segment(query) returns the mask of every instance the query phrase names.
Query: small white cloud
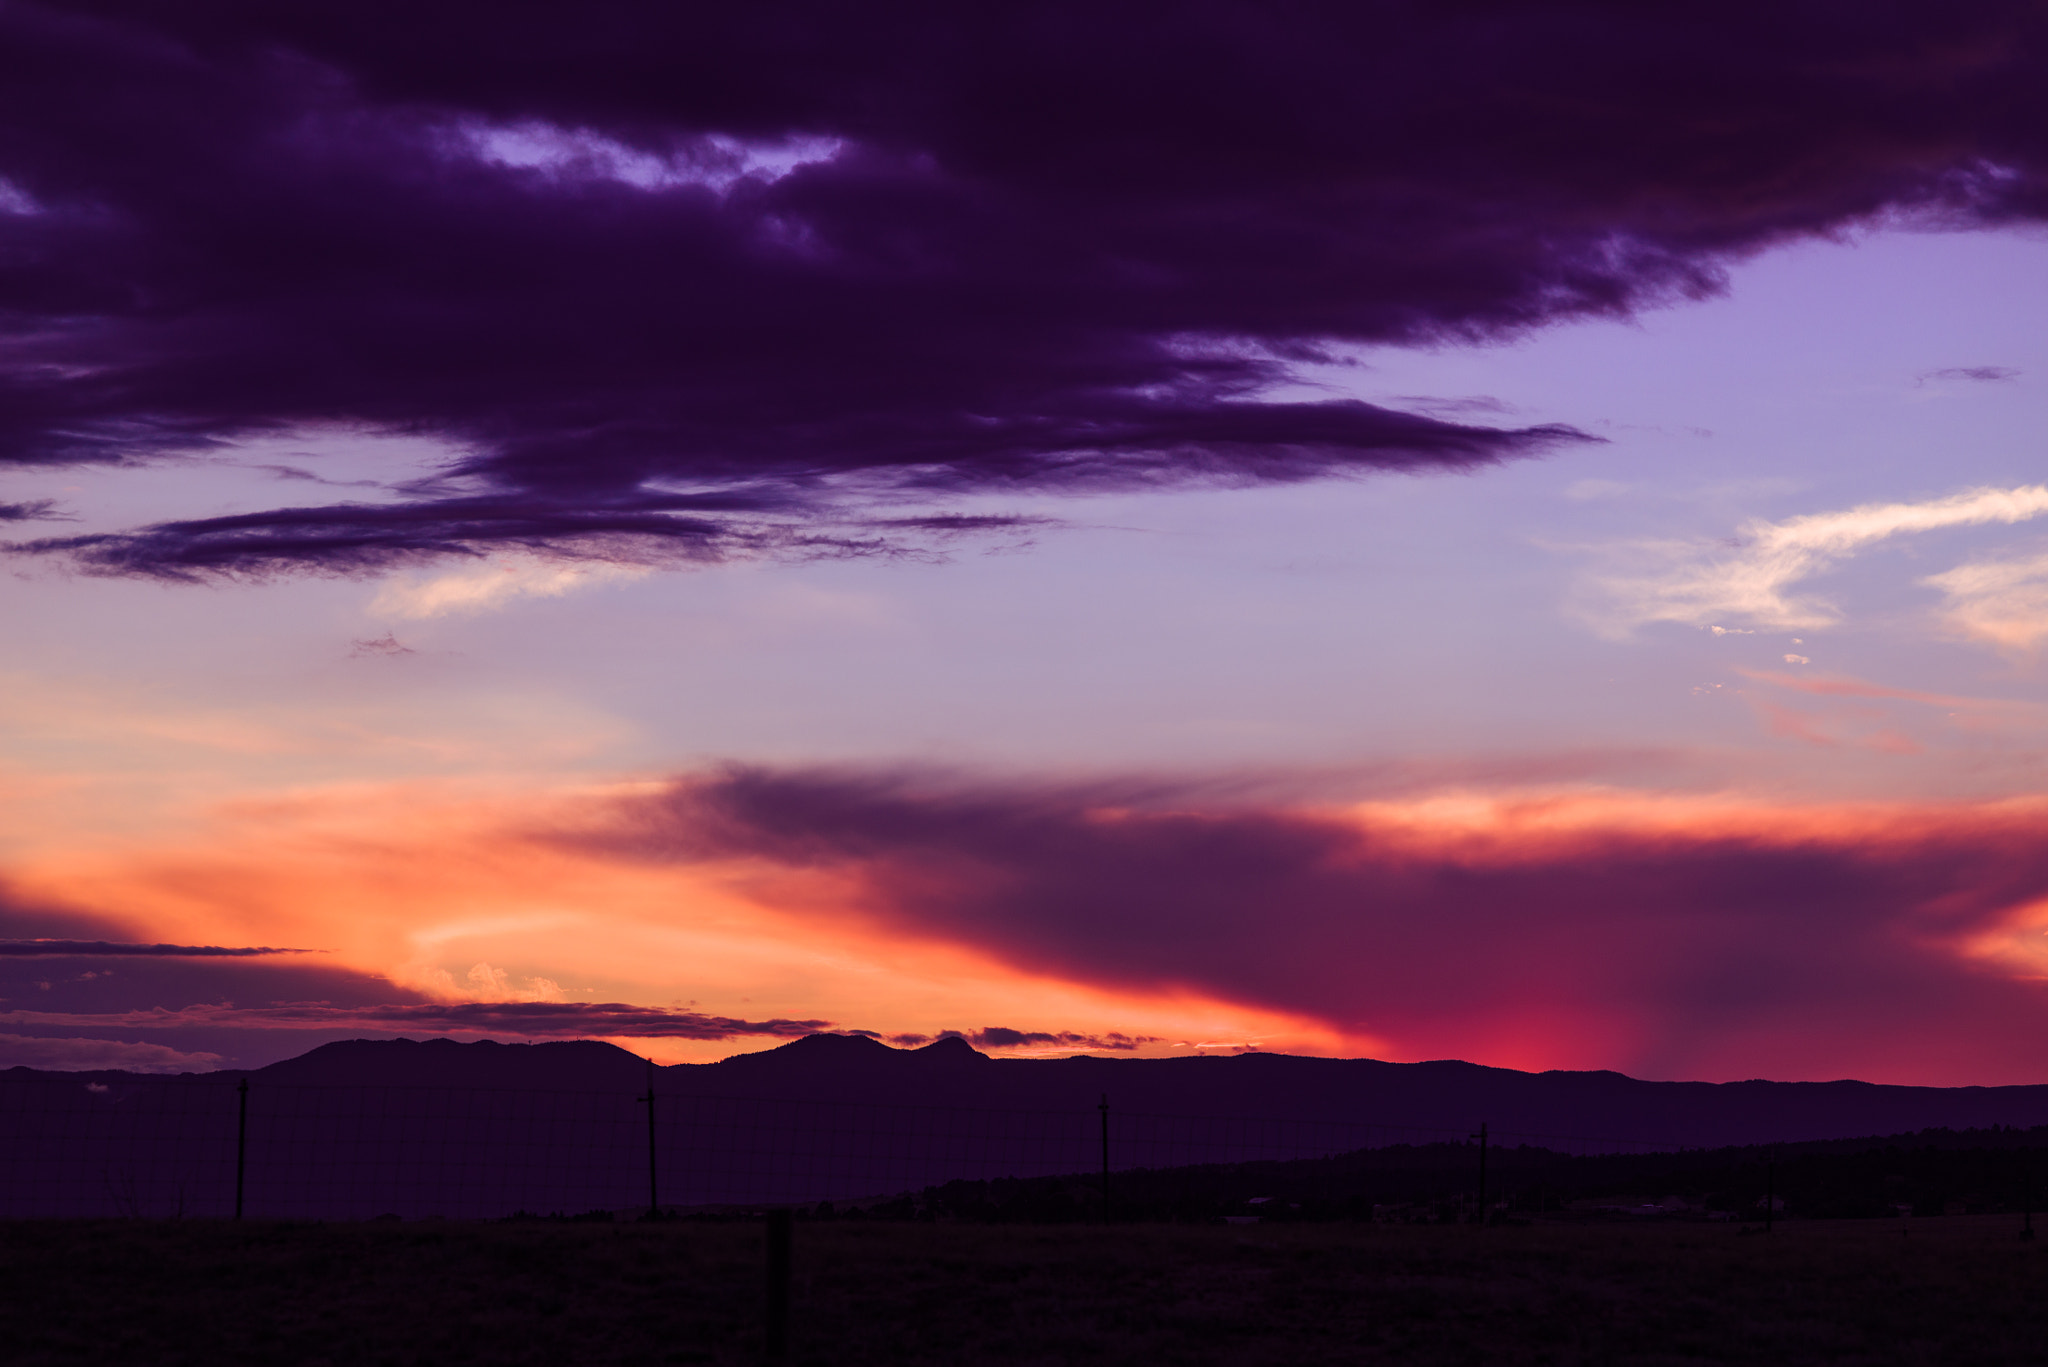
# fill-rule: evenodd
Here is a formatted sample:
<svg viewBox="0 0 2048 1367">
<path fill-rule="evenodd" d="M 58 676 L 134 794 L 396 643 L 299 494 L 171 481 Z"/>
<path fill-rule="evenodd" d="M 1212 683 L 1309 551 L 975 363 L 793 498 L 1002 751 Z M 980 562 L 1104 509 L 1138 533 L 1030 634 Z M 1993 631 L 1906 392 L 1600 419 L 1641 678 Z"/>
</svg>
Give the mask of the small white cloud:
<svg viewBox="0 0 2048 1367">
<path fill-rule="evenodd" d="M 1799 654 L 1787 653 L 1782 656 L 1784 663 L 1795 665 L 1808 665 L 1812 661 L 1807 657 Z"/>
<path fill-rule="evenodd" d="M 1943 613 L 1947 625 L 1957 633 L 2015 653 L 2033 651 L 2048 638 L 2048 554 L 2035 557 L 1970 563 L 1920 581 L 1943 592 L 1947 598 Z"/>
<path fill-rule="evenodd" d="M 452 976 L 443 971 L 438 974 L 445 995 L 492 1003 L 515 1002 L 561 1002 L 567 1000 L 566 995 L 557 982 L 543 977 L 528 977 L 525 988 L 513 988 L 509 972 L 480 961 L 465 974 L 467 988 L 456 987 Z"/>
<path fill-rule="evenodd" d="M 641 579 L 653 572 L 650 566 L 597 561 L 550 560 L 533 557 L 495 557 L 479 564 L 442 572 L 398 575 L 385 583 L 367 609 L 370 616 L 420 620 L 454 613 L 471 613 L 497 610 L 522 597 L 559 597 L 576 590 Z"/>
<path fill-rule="evenodd" d="M 1752 630 L 1740 628 L 1729 628 L 1718 625 L 1713 625 L 1708 629 L 1716 636 L 1757 634 Z"/>
</svg>

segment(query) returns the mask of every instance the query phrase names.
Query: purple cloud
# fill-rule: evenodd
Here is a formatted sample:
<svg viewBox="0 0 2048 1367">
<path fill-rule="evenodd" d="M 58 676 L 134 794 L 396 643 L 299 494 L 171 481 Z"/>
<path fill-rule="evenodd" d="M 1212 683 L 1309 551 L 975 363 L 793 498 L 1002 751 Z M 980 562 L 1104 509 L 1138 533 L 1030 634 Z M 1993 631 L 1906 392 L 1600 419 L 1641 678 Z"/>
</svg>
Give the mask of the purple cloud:
<svg viewBox="0 0 2048 1367">
<path fill-rule="evenodd" d="M 738 771 L 618 805 L 578 843 L 629 858 L 684 861 L 741 856 L 845 877 L 854 909 L 903 934 L 964 944 L 1030 972 L 1137 992 L 1190 991 L 1308 1017 L 1388 1041 L 1406 1057 L 1487 1057 L 1525 1066 L 1620 1065 L 1650 1076 L 1853 1075 L 1969 1081 L 2039 1074 L 2048 1006 L 2019 916 L 2048 896 L 2048 819 L 2036 810 L 1919 809 L 1885 820 L 1824 808 L 1731 824 L 1723 812 L 1664 827 L 1611 819 L 1420 837 L 1400 825 L 1217 798 L 1196 784 L 1137 783 L 1066 787 L 914 775 Z"/>
<path fill-rule="evenodd" d="M 14 4 L 0 15 L 1 460 L 19 464 L 123 462 L 318 426 L 438 437 L 460 453 L 438 479 L 386 501 L 282 509 L 27 544 L 107 573 L 187 577 L 311 567 L 343 572 L 503 546 L 603 557 L 705 559 L 744 553 L 901 554 L 923 531 L 867 525 L 954 494 L 1287 481 L 1386 469 L 1471 468 L 1587 437 L 1565 426 L 1500 427 L 1276 390 L 1347 346 L 1472 340 L 1714 292 L 1730 258 L 1884 214 L 1979 224 L 2040 217 L 2048 142 L 2041 11 L 2025 3 L 1387 6 L 1207 0 L 1155 11 L 1088 4 L 655 7 L 603 0 L 569 9 L 465 0 L 141 3 Z"/>
<path fill-rule="evenodd" d="M 900 1048 L 922 1047 L 940 1039 L 959 1038 L 980 1051 L 1030 1047 L 1044 1047 L 1131 1052 L 1149 1044 L 1162 1043 L 1161 1037 L 1125 1034 L 1121 1032 L 1087 1033 L 1068 1031 L 1022 1031 L 1007 1027 L 989 1026 L 976 1031 L 944 1030 L 935 1035 L 915 1032 L 885 1033 L 863 1029 L 854 1029 L 834 1032 L 879 1040 Z"/>
<path fill-rule="evenodd" d="M 1923 383 L 1930 379 L 1967 380 L 1981 382 L 1999 382 L 2016 378 L 2021 373 L 2017 368 L 2002 366 L 1973 366 L 1944 368 L 1923 373 L 1916 378 Z"/>
<path fill-rule="evenodd" d="M 1128 1036 L 1120 1032 L 1093 1034 L 1064 1031 L 1022 1031 L 1007 1027 L 989 1026 L 976 1031 L 944 1031 L 940 1037 L 960 1037 L 979 1050 L 1031 1047 L 1047 1047 L 1128 1052 L 1149 1044 L 1162 1042 L 1158 1036 Z"/>
</svg>

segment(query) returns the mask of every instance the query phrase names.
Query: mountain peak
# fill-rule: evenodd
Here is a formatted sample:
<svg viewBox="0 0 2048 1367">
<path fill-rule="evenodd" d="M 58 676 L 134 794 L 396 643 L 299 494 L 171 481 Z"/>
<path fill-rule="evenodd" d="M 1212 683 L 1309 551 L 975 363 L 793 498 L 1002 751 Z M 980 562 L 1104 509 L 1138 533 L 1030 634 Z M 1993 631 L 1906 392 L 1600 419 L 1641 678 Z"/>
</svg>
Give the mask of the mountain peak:
<svg viewBox="0 0 2048 1367">
<path fill-rule="evenodd" d="M 735 1055 L 723 1061 L 728 1063 L 773 1056 L 785 1059 L 800 1058 L 814 1060 L 867 1060 L 899 1052 L 867 1035 L 821 1032 L 805 1035 L 770 1049 Z"/>
<path fill-rule="evenodd" d="M 925 1062 L 955 1065 L 989 1061 L 989 1056 L 975 1050 L 967 1040 L 957 1035 L 948 1035 L 922 1047 L 904 1052 Z"/>
</svg>

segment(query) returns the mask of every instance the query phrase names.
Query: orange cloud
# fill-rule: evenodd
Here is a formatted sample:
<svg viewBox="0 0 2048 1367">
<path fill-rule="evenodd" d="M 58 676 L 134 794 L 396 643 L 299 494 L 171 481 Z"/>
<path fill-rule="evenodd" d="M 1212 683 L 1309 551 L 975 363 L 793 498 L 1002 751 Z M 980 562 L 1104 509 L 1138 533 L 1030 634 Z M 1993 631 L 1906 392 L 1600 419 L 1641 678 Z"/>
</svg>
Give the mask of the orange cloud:
<svg viewBox="0 0 2048 1367">
<path fill-rule="evenodd" d="M 205 1003 L 171 1015 L 111 1016 L 102 1026 L 459 1030 L 518 1036 L 570 1032 L 639 1042 L 665 1062 L 698 1061 L 772 1043 L 789 1032 L 697 1027 L 699 1019 L 791 1021 L 923 1034 L 1021 1024 L 1020 1035 L 1147 1036 L 1151 1053 L 1225 1038 L 1328 1052 L 1346 1036 L 1300 1013 L 1172 988 L 1136 994 L 1034 975 L 967 946 L 880 930 L 853 909 L 845 878 L 734 859 L 663 868 L 611 858 L 545 837 L 545 832 L 583 823 L 635 787 L 488 797 L 465 785 L 432 784 L 342 791 L 234 805 L 218 813 L 208 839 L 177 847 L 48 854 L 13 869 L 16 897 L 195 942 L 250 939 L 251 931 L 328 951 L 325 962 L 375 976 L 430 1004 L 371 1009 L 241 1003 L 229 1011 Z M 1030 1053 L 1050 1046 L 1033 1038 L 995 1047 Z"/>
</svg>

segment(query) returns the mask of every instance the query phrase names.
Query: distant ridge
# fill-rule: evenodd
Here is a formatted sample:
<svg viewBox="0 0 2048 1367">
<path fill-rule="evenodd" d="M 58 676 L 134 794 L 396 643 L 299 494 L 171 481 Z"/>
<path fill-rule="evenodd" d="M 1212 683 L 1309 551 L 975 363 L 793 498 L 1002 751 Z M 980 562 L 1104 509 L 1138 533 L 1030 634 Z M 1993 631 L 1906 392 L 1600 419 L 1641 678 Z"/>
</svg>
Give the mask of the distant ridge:
<svg viewBox="0 0 2048 1367">
<path fill-rule="evenodd" d="M 422 1086 L 564 1091 L 645 1089 L 646 1064 L 641 1058 L 606 1042 L 586 1040 L 504 1044 L 492 1041 L 461 1042 L 444 1037 L 421 1040 L 357 1040 L 328 1043 L 299 1056 L 245 1073 L 251 1080 L 302 1086 Z"/>
<path fill-rule="evenodd" d="M 1704 1147 L 1851 1138 L 1922 1130 L 2048 1125 L 2048 1085 L 1942 1088 L 1849 1082 L 1648 1082 L 1610 1071 L 1525 1072 L 1455 1061 L 1406 1063 L 1264 1054 L 1147 1059 L 1079 1055 L 1060 1059 L 991 1058 L 954 1036 L 920 1048 L 899 1049 L 862 1035 L 812 1034 L 778 1047 L 709 1064 L 660 1067 L 656 1089 L 664 1095 L 996 1110 L 1092 1111 L 1105 1094 L 1115 1112 L 1324 1121 L 1436 1131 L 1468 1129 L 1486 1121 L 1496 1134 L 1610 1139 Z M 187 1076 L 193 1084 L 218 1083 L 239 1076 L 288 1086 L 427 1087 L 636 1094 L 646 1089 L 647 1064 L 626 1050 L 596 1040 L 508 1044 L 439 1039 L 335 1042 L 260 1070 Z M 116 1073 L 50 1074 L 15 1068 L 11 1076 L 122 1076 Z"/>
</svg>

